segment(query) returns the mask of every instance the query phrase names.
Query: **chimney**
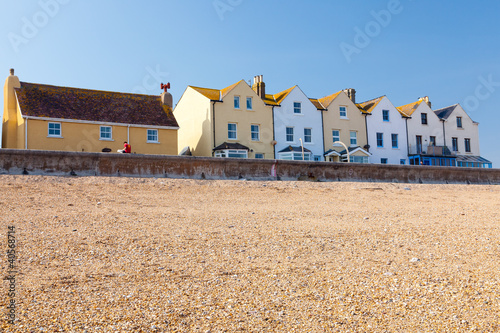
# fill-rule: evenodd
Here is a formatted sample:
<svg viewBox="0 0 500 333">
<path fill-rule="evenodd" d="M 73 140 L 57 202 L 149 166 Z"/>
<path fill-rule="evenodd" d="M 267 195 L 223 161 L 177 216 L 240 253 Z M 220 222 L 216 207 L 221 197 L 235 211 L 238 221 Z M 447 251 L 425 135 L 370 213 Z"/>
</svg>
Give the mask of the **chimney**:
<svg viewBox="0 0 500 333">
<path fill-rule="evenodd" d="M 352 88 L 347 88 L 349 89 L 344 89 L 344 91 L 354 104 L 355 102 L 356 104 L 356 90 Z"/>
<path fill-rule="evenodd" d="M 254 82 L 252 86 L 252 88 L 256 93 L 257 95 L 263 99 L 265 98 L 265 84 L 263 81 L 263 75 L 259 75 L 254 77 Z"/>
<path fill-rule="evenodd" d="M 167 89 L 170 89 L 170 83 L 167 83 L 165 86 L 162 82 L 161 85 L 161 89 L 163 89 L 165 91 L 160 95 L 162 104 L 172 109 L 173 105 L 173 100 L 172 96 L 168 91 L 167 93 Z"/>
<path fill-rule="evenodd" d="M 426 96 L 422 98 L 419 98 L 419 100 L 423 100 L 431 109 L 432 105 L 430 101 L 428 96 Z"/>
<path fill-rule="evenodd" d="M 20 139 L 18 134 L 19 126 L 23 124 L 18 122 L 17 99 L 15 92 L 15 88 L 20 88 L 21 85 L 18 77 L 14 75 L 14 69 L 10 69 L 10 74 L 5 81 L 4 90 L 4 106 L 3 115 L 2 134 L 2 138 L 0 141 L 2 148 L 7 148 L 22 149 L 25 147 L 24 138 Z"/>
</svg>

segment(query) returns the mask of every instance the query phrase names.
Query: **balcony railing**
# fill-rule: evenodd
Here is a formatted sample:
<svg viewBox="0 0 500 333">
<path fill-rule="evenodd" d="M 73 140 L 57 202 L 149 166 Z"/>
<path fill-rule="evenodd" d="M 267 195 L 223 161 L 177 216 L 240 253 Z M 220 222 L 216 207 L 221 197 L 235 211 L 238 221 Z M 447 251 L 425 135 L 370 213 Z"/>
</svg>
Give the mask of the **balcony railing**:
<svg viewBox="0 0 500 333">
<path fill-rule="evenodd" d="M 421 146 L 417 145 L 410 145 L 410 155 L 415 155 L 420 154 L 438 156 L 456 156 L 456 152 L 452 152 L 447 146 L 422 145 Z"/>
</svg>

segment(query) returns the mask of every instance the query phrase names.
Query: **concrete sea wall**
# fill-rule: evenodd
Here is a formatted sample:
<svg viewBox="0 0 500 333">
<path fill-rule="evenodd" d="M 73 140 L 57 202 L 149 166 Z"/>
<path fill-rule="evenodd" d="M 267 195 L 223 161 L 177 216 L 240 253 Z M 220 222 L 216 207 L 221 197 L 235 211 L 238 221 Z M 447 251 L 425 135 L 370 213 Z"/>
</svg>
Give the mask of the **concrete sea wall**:
<svg viewBox="0 0 500 333">
<path fill-rule="evenodd" d="M 500 184 L 500 169 L 490 169 L 424 166 L 410 166 L 346 163 L 243 159 L 232 159 L 178 156 L 101 153 L 47 151 L 0 149 L 0 174 L 23 174 L 73 176 L 115 176 L 138 177 L 157 177 L 211 179 L 288 180 L 389 182 L 414 183 Z"/>
</svg>

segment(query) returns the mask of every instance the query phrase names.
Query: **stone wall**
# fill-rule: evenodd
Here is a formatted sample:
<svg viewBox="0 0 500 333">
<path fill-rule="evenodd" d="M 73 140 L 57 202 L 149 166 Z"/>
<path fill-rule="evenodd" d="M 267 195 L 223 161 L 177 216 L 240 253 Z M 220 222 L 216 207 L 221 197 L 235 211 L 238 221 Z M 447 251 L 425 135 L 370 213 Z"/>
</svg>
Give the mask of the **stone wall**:
<svg viewBox="0 0 500 333">
<path fill-rule="evenodd" d="M 297 180 L 324 181 L 354 181 L 416 183 L 449 183 L 472 184 L 500 184 L 500 169 L 487 169 L 448 167 L 416 166 L 344 163 L 243 159 L 229 159 L 198 157 L 103 153 L 91 153 L 0 149 L 0 174 L 23 174 L 72 176 L 113 176 L 191 178 L 198 179 Z"/>
</svg>

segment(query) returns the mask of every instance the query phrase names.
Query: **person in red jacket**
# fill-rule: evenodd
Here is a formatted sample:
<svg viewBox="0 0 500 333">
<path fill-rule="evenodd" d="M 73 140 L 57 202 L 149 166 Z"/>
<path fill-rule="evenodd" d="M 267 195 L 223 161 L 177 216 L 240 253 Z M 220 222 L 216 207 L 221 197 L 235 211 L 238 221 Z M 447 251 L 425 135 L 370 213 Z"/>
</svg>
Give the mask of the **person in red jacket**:
<svg viewBox="0 0 500 333">
<path fill-rule="evenodd" d="M 124 149 L 118 150 L 118 152 L 123 153 L 131 153 L 131 145 L 129 144 L 125 141 L 124 144 Z"/>
</svg>

